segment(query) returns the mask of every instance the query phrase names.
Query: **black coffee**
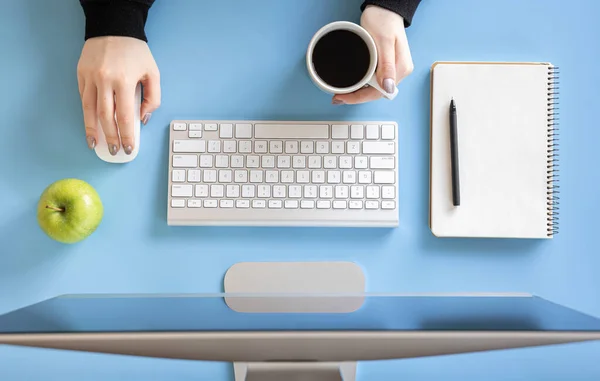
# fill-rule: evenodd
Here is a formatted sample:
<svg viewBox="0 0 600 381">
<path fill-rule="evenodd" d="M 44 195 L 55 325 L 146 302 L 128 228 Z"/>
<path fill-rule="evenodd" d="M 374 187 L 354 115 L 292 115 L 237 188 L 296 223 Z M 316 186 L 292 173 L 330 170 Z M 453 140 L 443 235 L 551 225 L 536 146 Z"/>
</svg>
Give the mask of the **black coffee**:
<svg viewBox="0 0 600 381">
<path fill-rule="evenodd" d="M 349 87 L 354 85 L 363 79 L 369 69 L 370 59 L 370 55 L 368 47 L 362 38 L 353 32 L 345 30 L 336 30 L 328 33 L 322 37 L 316 44 L 313 51 L 312 60 L 313 65 L 318 76 L 330 86 L 341 88 Z"/>
</svg>

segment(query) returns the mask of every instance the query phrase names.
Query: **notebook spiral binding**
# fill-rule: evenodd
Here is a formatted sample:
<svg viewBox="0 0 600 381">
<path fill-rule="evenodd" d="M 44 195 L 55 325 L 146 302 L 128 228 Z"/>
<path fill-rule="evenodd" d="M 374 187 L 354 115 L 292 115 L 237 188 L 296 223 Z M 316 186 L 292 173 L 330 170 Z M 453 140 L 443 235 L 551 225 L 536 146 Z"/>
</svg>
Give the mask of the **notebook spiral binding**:
<svg viewBox="0 0 600 381">
<path fill-rule="evenodd" d="M 547 225 L 547 235 L 550 237 L 558 233 L 559 218 L 558 217 L 559 201 L 558 158 L 559 154 L 558 139 L 559 108 L 558 104 L 559 88 L 559 68 L 555 66 L 550 66 L 548 72 L 548 105 L 547 109 L 548 113 L 547 125 L 548 137 L 547 160 L 547 212 L 548 216 Z"/>
</svg>

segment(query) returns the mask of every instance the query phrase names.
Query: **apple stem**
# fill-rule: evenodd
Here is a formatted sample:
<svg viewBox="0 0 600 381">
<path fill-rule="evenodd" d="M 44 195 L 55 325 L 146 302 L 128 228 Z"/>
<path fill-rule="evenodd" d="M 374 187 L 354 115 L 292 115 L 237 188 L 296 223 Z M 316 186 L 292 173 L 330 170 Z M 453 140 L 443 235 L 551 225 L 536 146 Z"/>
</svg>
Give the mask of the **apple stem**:
<svg viewBox="0 0 600 381">
<path fill-rule="evenodd" d="M 57 208 L 52 206 L 46 205 L 46 208 L 51 209 L 55 211 L 62 212 L 64 212 L 64 208 Z"/>
</svg>

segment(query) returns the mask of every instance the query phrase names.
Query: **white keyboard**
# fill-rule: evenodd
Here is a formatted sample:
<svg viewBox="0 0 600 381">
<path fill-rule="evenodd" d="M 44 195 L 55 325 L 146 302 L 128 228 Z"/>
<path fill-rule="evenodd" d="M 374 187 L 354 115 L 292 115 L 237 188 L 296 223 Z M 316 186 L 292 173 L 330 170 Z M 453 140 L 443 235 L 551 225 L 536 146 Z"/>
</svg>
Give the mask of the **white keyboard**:
<svg viewBox="0 0 600 381">
<path fill-rule="evenodd" d="M 285 226 L 378 227 L 397 227 L 399 222 L 398 195 L 398 165 L 397 124 L 393 122 L 353 121 L 327 121 L 173 120 L 170 125 L 169 179 L 167 221 L 169 225 Z"/>
</svg>

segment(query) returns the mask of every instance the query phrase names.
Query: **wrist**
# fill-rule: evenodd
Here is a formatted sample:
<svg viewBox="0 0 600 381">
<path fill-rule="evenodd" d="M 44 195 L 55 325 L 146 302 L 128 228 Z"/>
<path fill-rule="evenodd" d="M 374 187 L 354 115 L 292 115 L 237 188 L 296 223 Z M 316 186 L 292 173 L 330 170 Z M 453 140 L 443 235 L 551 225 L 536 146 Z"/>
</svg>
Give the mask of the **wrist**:
<svg viewBox="0 0 600 381">
<path fill-rule="evenodd" d="M 145 32 L 145 27 L 149 6 L 140 2 L 132 1 L 111 1 L 107 2 L 82 2 L 82 7 L 86 18 L 85 33 L 85 40 L 96 37 L 111 36 L 133 37 L 147 42 L 147 38 Z"/>
</svg>

